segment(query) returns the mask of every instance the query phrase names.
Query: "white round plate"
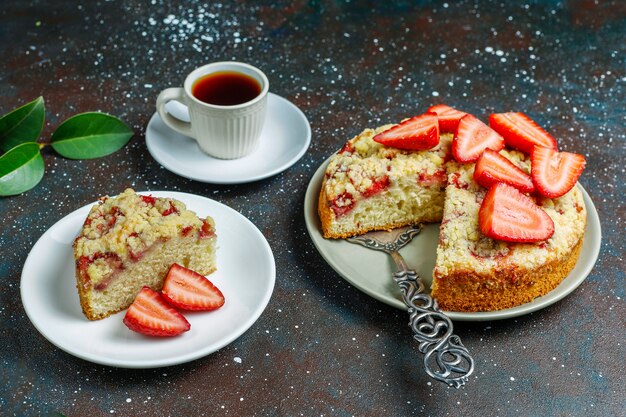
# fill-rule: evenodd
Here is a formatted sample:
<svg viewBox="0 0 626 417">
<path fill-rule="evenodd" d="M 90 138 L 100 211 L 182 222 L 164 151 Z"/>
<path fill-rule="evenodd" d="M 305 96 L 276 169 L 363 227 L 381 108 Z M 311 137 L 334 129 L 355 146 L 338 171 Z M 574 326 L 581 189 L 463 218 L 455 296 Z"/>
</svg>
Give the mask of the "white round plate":
<svg viewBox="0 0 626 417">
<path fill-rule="evenodd" d="M 346 280 L 365 293 L 389 305 L 404 310 L 408 309 L 402 300 L 400 290 L 391 277 L 395 269 L 393 262 L 387 254 L 371 250 L 344 240 L 324 239 L 321 233 L 321 227 L 317 211 L 317 203 L 323 177 L 328 161 L 327 159 L 318 169 L 310 181 L 306 192 L 304 205 L 305 219 L 308 232 L 316 248 L 331 267 Z M 581 284 L 590 272 L 599 254 L 601 237 L 600 223 L 596 209 L 586 191 L 578 184 L 582 192 L 587 210 L 587 222 L 583 246 L 576 266 L 564 280 L 551 292 L 528 303 L 512 308 L 497 311 L 468 313 L 462 312 L 445 312 L 451 319 L 459 321 L 482 321 L 504 319 L 524 315 L 546 307 L 558 301 L 569 294 Z M 407 262 L 422 278 L 428 291 L 430 290 L 439 236 L 439 223 L 424 226 L 422 232 L 400 251 Z"/>
<path fill-rule="evenodd" d="M 286 170 L 302 157 L 310 145 L 311 137 L 310 125 L 304 114 L 291 102 L 273 93 L 269 93 L 266 120 L 261 134 L 259 148 L 252 154 L 242 158 L 231 160 L 224 160 L 211 157 L 200 150 L 196 141 L 169 128 L 156 112 L 149 122 L 146 131 L 146 142 L 148 150 L 155 160 L 168 170 L 186 178 L 202 182 L 218 184 L 239 184 L 264 179 Z M 177 102 L 170 102 L 167 106 L 168 111 L 181 120 L 189 121 L 187 107 Z"/>
<path fill-rule="evenodd" d="M 93 204 L 82 207 L 63 218 L 46 231 L 33 247 L 24 265 L 21 280 L 21 299 L 28 317 L 40 333 L 56 346 L 75 356 L 99 364 L 128 368 L 152 368 L 180 364 L 205 356 L 229 344 L 247 330 L 259 317 L 269 301 L 275 282 L 275 263 L 270 247 L 261 233 L 248 219 L 229 207 L 204 197 L 184 193 L 152 191 L 142 193 L 178 199 L 201 217 L 212 216 L 216 222 L 217 244 L 217 271 L 208 277 L 224 294 L 226 301 L 223 307 L 213 312 L 182 312 L 191 324 L 191 329 L 179 336 L 168 338 L 147 337 L 130 330 L 123 324 L 124 311 L 99 321 L 88 321 L 82 313 L 76 288 L 72 243 Z"/>
</svg>

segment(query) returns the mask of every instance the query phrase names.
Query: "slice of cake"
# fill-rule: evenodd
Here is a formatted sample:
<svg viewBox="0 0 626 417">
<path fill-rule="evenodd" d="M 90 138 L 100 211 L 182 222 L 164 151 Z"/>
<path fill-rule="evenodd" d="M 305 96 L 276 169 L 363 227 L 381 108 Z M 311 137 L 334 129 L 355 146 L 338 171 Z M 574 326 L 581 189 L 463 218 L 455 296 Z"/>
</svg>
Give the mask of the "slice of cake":
<svg viewBox="0 0 626 417">
<path fill-rule="evenodd" d="M 432 294 L 442 309 L 450 311 L 489 311 L 507 308 L 525 303 L 554 289 L 575 266 L 582 244 L 586 221 L 586 211 L 581 192 L 576 186 L 562 197 L 551 199 L 538 196 L 533 197 L 539 207 L 547 213 L 554 223 L 554 234 L 548 240 L 532 243 L 517 243 L 491 239 L 481 233 L 478 213 L 487 191 L 473 180 L 474 164 L 463 164 L 450 161 L 448 165 L 448 183 L 435 267 L 433 275 Z M 503 150 L 499 153 L 506 157 L 526 173 L 530 172 L 530 159 L 520 152 Z"/>
<path fill-rule="evenodd" d="M 446 179 L 445 162 L 449 159 L 452 135 L 446 134 L 441 135 L 438 145 L 431 150 L 421 151 L 403 150 L 385 146 L 373 140 L 374 136 L 389 129 L 392 125 L 386 125 L 375 129 L 367 129 L 346 143 L 342 149 L 330 159 L 319 195 L 318 210 L 325 238 L 344 238 L 360 234 L 371 230 L 390 230 L 394 228 L 421 222 L 438 222 L 442 217 Z"/>
<path fill-rule="evenodd" d="M 115 197 L 103 197 L 91 210 L 73 244 L 78 292 L 83 313 L 90 320 L 99 320 L 129 307 L 143 286 L 147 286 L 157 291 L 161 289 L 168 270 L 173 263 L 177 263 L 206 276 L 216 269 L 215 247 L 216 239 L 214 222 L 211 217 L 201 219 L 178 200 L 136 194 L 131 188 Z"/>
</svg>

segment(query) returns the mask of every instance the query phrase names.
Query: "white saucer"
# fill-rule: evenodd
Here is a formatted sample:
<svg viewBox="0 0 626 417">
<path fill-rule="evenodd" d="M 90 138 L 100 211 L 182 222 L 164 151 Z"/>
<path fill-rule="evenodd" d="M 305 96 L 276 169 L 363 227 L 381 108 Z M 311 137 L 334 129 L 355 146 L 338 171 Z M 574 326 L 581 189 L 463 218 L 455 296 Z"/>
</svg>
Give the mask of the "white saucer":
<svg viewBox="0 0 626 417">
<path fill-rule="evenodd" d="M 224 294 L 226 301 L 223 307 L 213 312 L 183 312 L 192 327 L 187 333 L 171 338 L 151 338 L 131 331 L 123 323 L 124 311 L 99 321 L 88 321 L 82 313 L 76 289 L 72 243 L 93 204 L 85 206 L 69 214 L 46 231 L 33 247 L 24 265 L 20 286 L 22 303 L 29 318 L 37 330 L 54 345 L 75 356 L 99 364 L 128 368 L 152 368 L 180 364 L 205 356 L 229 344 L 245 332 L 259 317 L 268 303 L 275 284 L 275 261 L 269 245 L 259 230 L 245 217 L 225 205 L 201 196 L 176 192 L 151 192 L 145 194 L 178 199 L 202 217 L 209 215 L 215 219 L 218 239 L 217 271 L 208 277 Z"/>
<path fill-rule="evenodd" d="M 374 298 L 396 308 L 406 310 L 399 288 L 392 278 L 395 267 L 390 257 L 384 253 L 374 251 L 341 239 L 324 239 L 321 232 L 321 227 L 317 210 L 317 201 L 326 167 L 330 160 L 326 160 L 318 169 L 310 181 L 305 195 L 304 208 L 305 221 L 308 232 L 316 248 L 329 265 L 349 283 Z M 575 267 L 557 287 L 544 296 L 538 297 L 532 301 L 515 307 L 497 311 L 468 313 L 464 312 L 446 312 L 447 316 L 456 321 L 483 321 L 504 319 L 524 315 L 544 308 L 560 300 L 575 290 L 585 279 L 591 271 L 598 257 L 601 243 L 601 228 L 597 211 L 589 196 L 579 183 L 587 210 L 587 221 L 585 235 L 580 255 Z M 421 233 L 400 251 L 410 267 L 414 269 L 422 278 L 426 286 L 426 292 L 430 290 L 439 236 L 439 223 L 424 226 Z"/>
<path fill-rule="evenodd" d="M 252 154 L 242 158 L 233 160 L 223 160 L 212 157 L 202 152 L 194 140 L 176 132 L 166 125 L 156 112 L 149 122 L 146 131 L 146 144 L 149 151 L 156 161 L 170 171 L 184 177 L 202 182 L 218 184 L 237 184 L 250 182 L 270 177 L 283 171 L 299 160 L 309 147 L 311 139 L 311 131 L 309 123 L 304 114 L 293 104 L 280 96 L 269 93 L 266 120 L 261 135 L 259 148 Z M 167 107 L 168 111 L 181 120 L 190 120 L 185 106 L 177 102 L 170 102 Z"/>
</svg>

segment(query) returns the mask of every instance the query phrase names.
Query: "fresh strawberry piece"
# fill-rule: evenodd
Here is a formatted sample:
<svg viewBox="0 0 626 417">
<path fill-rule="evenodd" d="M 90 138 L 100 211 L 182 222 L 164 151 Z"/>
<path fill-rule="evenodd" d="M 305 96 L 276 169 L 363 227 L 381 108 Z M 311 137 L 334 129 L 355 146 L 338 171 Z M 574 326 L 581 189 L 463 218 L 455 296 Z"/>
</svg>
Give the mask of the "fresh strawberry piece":
<svg viewBox="0 0 626 417">
<path fill-rule="evenodd" d="M 177 264 L 173 264 L 168 272 L 163 285 L 162 292 L 163 298 L 176 307 L 186 310 L 215 310 L 224 305 L 225 299 L 221 291 L 205 277 L 189 269 Z"/>
<path fill-rule="evenodd" d="M 452 143 L 452 153 L 456 161 L 461 162 L 475 162 L 486 148 L 498 151 L 504 148 L 504 139 L 496 132 L 473 115 L 467 114 L 460 121 Z"/>
<path fill-rule="evenodd" d="M 126 326 L 132 330 L 146 335 L 163 337 L 170 336 L 175 336 L 187 331 L 190 329 L 190 325 L 183 315 L 166 302 L 166 301 L 160 294 L 144 285 L 127 311 L 123 321 Z"/>
<path fill-rule="evenodd" d="M 502 183 L 498 183 L 489 190 L 484 198 L 479 211 L 478 217 L 480 229 L 485 236 L 494 239 L 512 242 L 536 242 L 546 240 L 554 234 L 554 223 L 548 214 L 544 211 L 529 197 L 509 185 Z"/>
<path fill-rule="evenodd" d="M 553 149 L 557 149 L 556 141 L 553 137 L 526 115 L 520 112 L 511 112 L 507 113 L 491 114 L 489 118 L 489 126 L 503 136 L 507 145 L 520 150 L 529 155 L 535 145 Z"/>
<path fill-rule="evenodd" d="M 444 104 L 439 104 L 430 107 L 427 111 L 429 113 L 433 113 L 437 114 L 439 125 L 440 133 L 455 133 L 457 129 L 460 119 L 466 115 L 467 113 L 458 110 Z"/>
<path fill-rule="evenodd" d="M 407 150 L 426 150 L 435 147 L 439 142 L 439 125 L 437 115 L 433 113 L 426 113 L 409 119 L 375 136 L 373 140 L 387 146 Z"/>
<path fill-rule="evenodd" d="M 498 153 L 490 149 L 486 149 L 478 160 L 475 166 L 473 177 L 476 182 L 486 188 L 490 188 L 496 183 L 501 182 L 512 186 L 523 192 L 528 193 L 534 191 L 534 185 L 531 177 L 524 172 L 505 157 Z"/>
<path fill-rule="evenodd" d="M 535 146 L 531 153 L 531 171 L 532 179 L 539 193 L 544 196 L 550 198 L 556 198 L 562 196 L 572 189 L 580 176 L 585 166 L 586 162 L 584 156 L 578 154 L 566 152 L 558 152 L 553 149 L 546 148 L 539 146 Z"/>
</svg>

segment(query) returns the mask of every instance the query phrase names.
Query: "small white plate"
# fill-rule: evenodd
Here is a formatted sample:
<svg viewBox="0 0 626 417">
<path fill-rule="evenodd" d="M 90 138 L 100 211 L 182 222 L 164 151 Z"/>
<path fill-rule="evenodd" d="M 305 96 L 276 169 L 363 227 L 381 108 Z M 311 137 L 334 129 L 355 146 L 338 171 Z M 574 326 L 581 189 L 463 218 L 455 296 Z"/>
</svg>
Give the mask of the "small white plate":
<svg viewBox="0 0 626 417">
<path fill-rule="evenodd" d="M 231 160 L 224 160 L 211 157 L 200 150 L 196 141 L 169 128 L 156 112 L 149 122 L 146 131 L 146 142 L 148 150 L 155 160 L 168 170 L 186 178 L 202 182 L 218 184 L 239 184 L 264 179 L 284 171 L 300 159 L 309 147 L 311 139 L 311 130 L 307 118 L 295 105 L 280 96 L 269 93 L 266 120 L 261 134 L 259 148 L 252 154 L 242 158 Z M 177 102 L 170 102 L 167 106 L 168 111 L 181 120 L 189 121 L 187 107 Z"/>
<path fill-rule="evenodd" d="M 400 290 L 391 277 L 395 269 L 393 262 L 387 254 L 362 247 L 344 240 L 324 239 L 321 233 L 321 227 L 317 211 L 317 203 L 323 177 L 328 161 L 327 159 L 318 169 L 310 181 L 306 192 L 304 206 L 305 221 L 308 232 L 316 248 L 331 267 L 346 280 L 365 293 L 389 305 L 404 310 L 408 309 L 402 300 Z M 482 321 L 504 319 L 524 315 L 544 308 L 564 298 L 581 284 L 593 268 L 600 250 L 601 232 L 599 219 L 595 206 L 582 186 L 578 184 L 583 196 L 587 211 L 587 222 L 583 246 L 576 266 L 564 280 L 551 292 L 528 303 L 512 308 L 497 311 L 468 313 L 462 312 L 445 312 L 451 319 L 459 321 Z M 400 251 L 410 267 L 416 270 L 425 283 L 426 291 L 430 291 L 439 237 L 439 223 L 424 226 L 422 232 Z"/>
<path fill-rule="evenodd" d="M 21 298 L 27 315 L 38 331 L 53 344 L 72 355 L 99 364 L 128 368 L 152 368 L 180 364 L 205 356 L 229 344 L 247 330 L 259 317 L 269 301 L 275 282 L 275 264 L 271 248 L 261 233 L 248 219 L 229 207 L 204 197 L 176 192 L 151 191 L 142 193 L 178 199 L 202 217 L 209 215 L 215 219 L 217 236 L 217 271 L 208 277 L 223 293 L 226 300 L 224 307 L 212 312 L 183 312 L 192 328 L 182 335 L 170 338 L 147 337 L 129 330 L 122 322 L 124 311 L 99 321 L 88 321 L 82 313 L 76 288 L 72 243 L 93 204 L 82 207 L 63 218 L 46 231 L 33 247 L 24 265 L 21 280 Z"/>
</svg>

